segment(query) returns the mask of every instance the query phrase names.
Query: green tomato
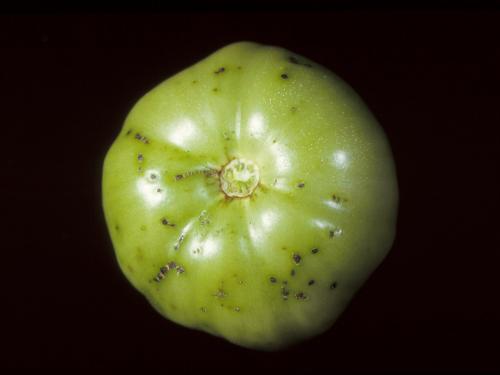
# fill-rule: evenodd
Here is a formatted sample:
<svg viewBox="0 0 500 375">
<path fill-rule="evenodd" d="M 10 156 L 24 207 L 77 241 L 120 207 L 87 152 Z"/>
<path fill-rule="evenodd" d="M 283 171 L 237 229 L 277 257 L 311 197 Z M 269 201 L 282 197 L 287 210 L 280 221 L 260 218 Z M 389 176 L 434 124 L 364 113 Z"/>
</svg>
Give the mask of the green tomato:
<svg viewBox="0 0 500 375">
<path fill-rule="evenodd" d="M 103 201 L 105 216 L 119 265 L 127 278 L 162 315 L 174 322 L 219 336 L 241 346 L 265 350 L 276 350 L 326 331 L 340 315 L 355 293 L 388 253 L 395 235 L 398 193 L 393 157 L 384 132 L 358 95 L 341 79 L 323 67 L 285 49 L 243 42 L 224 47 L 200 62 L 165 81 L 141 98 L 128 115 L 122 130 L 106 156 L 103 175 Z"/>
</svg>

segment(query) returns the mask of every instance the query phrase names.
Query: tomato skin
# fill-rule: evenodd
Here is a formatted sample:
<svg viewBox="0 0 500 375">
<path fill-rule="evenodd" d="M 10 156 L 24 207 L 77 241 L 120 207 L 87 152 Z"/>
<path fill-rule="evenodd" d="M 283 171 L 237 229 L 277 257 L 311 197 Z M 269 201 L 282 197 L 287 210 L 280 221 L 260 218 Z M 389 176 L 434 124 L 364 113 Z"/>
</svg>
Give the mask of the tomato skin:
<svg viewBox="0 0 500 375">
<path fill-rule="evenodd" d="M 224 47 L 198 63 L 166 80 L 140 99 L 130 112 L 121 131 L 105 157 L 103 176 L 103 204 L 106 220 L 120 267 L 127 278 L 163 316 L 179 324 L 221 336 L 238 345 L 263 350 L 277 350 L 326 331 L 337 319 L 353 296 L 388 253 L 395 235 L 398 201 L 398 187 L 392 154 L 384 132 L 360 97 L 341 79 L 320 65 L 287 50 L 241 41 Z"/>
</svg>

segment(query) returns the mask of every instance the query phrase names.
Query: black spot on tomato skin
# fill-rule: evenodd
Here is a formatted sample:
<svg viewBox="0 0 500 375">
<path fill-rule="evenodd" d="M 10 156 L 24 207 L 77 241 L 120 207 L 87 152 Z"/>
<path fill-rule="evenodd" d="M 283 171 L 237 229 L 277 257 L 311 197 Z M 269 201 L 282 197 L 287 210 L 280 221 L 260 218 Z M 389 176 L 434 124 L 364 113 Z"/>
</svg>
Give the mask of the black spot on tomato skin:
<svg viewBox="0 0 500 375">
<path fill-rule="evenodd" d="M 174 250 L 179 250 L 180 246 L 181 246 L 183 241 L 185 237 L 185 235 L 183 232 L 179 237 L 175 245 L 174 246 Z"/>
<path fill-rule="evenodd" d="M 282 75 L 281 73 L 281 78 L 285 80 L 289 78 L 288 74 L 284 73 Z"/>
<path fill-rule="evenodd" d="M 330 289 L 332 290 L 337 288 L 337 283 L 336 281 L 330 284 Z"/>
<path fill-rule="evenodd" d="M 149 144 L 150 142 L 148 138 L 144 136 L 139 133 L 136 133 L 134 137 L 134 138 L 140 142 L 145 144 Z"/>
<path fill-rule="evenodd" d="M 304 188 L 305 187 L 305 183 L 303 182 L 301 182 L 297 184 L 297 187 L 300 188 Z"/>
<path fill-rule="evenodd" d="M 125 135 L 127 136 L 131 134 L 132 130 L 133 129 L 129 129 L 126 133 Z"/>
<path fill-rule="evenodd" d="M 306 300 L 308 299 L 307 295 L 303 292 L 298 292 L 295 294 L 295 298 L 298 300 Z"/>
<path fill-rule="evenodd" d="M 283 287 L 282 286 L 281 295 L 283 299 L 284 300 L 288 300 L 288 297 L 290 293 L 288 289 L 289 288 Z"/>
<path fill-rule="evenodd" d="M 330 230 L 329 233 L 329 237 L 330 239 L 336 237 L 340 236 L 342 233 L 343 232 L 341 228 L 338 228 L 334 230 Z"/>
<path fill-rule="evenodd" d="M 225 71 L 225 67 L 221 67 L 214 72 L 216 74 L 224 73 L 223 72 Z"/>
<path fill-rule="evenodd" d="M 290 273 L 290 274 L 292 277 L 295 276 L 296 272 L 295 269 L 292 269 Z"/>
<path fill-rule="evenodd" d="M 161 221 L 161 224 L 166 226 L 175 227 L 175 224 L 170 222 L 169 221 L 167 218 L 163 217 L 160 221 Z"/>
<path fill-rule="evenodd" d="M 215 297 L 220 298 L 225 298 L 227 295 L 226 291 L 223 289 L 221 288 L 220 287 L 214 295 Z"/>
<path fill-rule="evenodd" d="M 340 195 L 334 194 L 333 193 L 331 197 L 332 199 L 335 203 L 340 204 L 347 201 L 347 199 L 339 196 Z"/>
<path fill-rule="evenodd" d="M 271 283 L 276 283 L 277 281 L 276 277 L 272 277 L 274 276 L 270 277 L 270 279 L 269 279 Z"/>
<path fill-rule="evenodd" d="M 319 251 L 319 249 L 317 248 L 313 248 L 311 251 L 312 254 L 317 254 Z"/>
<path fill-rule="evenodd" d="M 301 262 L 302 258 L 300 255 L 301 254 L 294 253 L 292 257 L 294 262 L 298 265 Z"/>
<path fill-rule="evenodd" d="M 159 272 L 158 273 L 153 279 L 153 281 L 159 282 L 165 278 L 169 272 L 174 271 L 178 272 L 177 273 L 177 274 L 181 274 L 185 272 L 185 270 L 183 266 L 177 264 L 173 261 L 170 261 L 170 262 L 159 268 Z"/>
<path fill-rule="evenodd" d="M 312 279 L 308 281 L 308 285 L 311 286 L 315 284 L 315 280 L 313 279 Z"/>
<path fill-rule="evenodd" d="M 164 279 L 165 275 L 166 274 L 159 272 L 161 273 L 159 273 L 155 276 L 153 280 L 154 280 L 154 281 L 159 283 L 160 281 Z"/>
</svg>

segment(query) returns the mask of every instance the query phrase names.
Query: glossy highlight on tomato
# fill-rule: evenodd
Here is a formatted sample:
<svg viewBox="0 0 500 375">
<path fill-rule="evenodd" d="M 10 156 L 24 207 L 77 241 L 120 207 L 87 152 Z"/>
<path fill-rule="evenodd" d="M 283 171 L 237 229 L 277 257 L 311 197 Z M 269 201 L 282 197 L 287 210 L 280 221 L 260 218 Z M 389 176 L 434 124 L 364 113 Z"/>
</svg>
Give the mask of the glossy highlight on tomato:
<svg viewBox="0 0 500 375">
<path fill-rule="evenodd" d="M 374 116 L 352 88 L 329 70 L 299 55 L 284 49 L 241 41 L 225 47 L 160 84 L 141 98 L 128 115 L 120 133 L 108 152 L 104 164 L 102 192 L 104 212 L 118 262 L 127 279 L 148 299 L 158 312 L 173 322 L 213 334 L 245 347 L 266 350 L 278 350 L 328 330 L 357 291 L 386 256 L 395 236 L 398 199 L 398 188 L 393 158 L 387 138 Z"/>
</svg>

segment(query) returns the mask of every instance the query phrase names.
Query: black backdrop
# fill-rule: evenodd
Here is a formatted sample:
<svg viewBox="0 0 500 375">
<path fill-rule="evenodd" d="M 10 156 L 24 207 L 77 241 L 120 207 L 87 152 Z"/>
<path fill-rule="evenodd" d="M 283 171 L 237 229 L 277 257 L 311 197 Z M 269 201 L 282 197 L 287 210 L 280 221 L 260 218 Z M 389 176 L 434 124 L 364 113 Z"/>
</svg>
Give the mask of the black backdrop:
<svg viewBox="0 0 500 375">
<path fill-rule="evenodd" d="M 156 14 L 21 14 L 0 16 L 1 144 L 2 239 L 1 261 L 2 367 L 107 367 L 226 370 L 273 368 L 277 370 L 304 368 L 339 370 L 500 370 L 498 357 L 500 332 L 498 210 L 500 98 L 500 13 L 489 10 L 372 10 L 352 9 L 285 12 L 277 9 L 270 12 L 180 12 Z M 159 316 L 128 284 L 117 268 L 100 205 L 100 178 L 103 158 L 133 103 L 154 85 L 228 43 L 244 39 L 286 47 L 328 67 L 349 82 L 367 102 L 388 134 L 397 162 L 401 199 L 398 234 L 392 251 L 331 330 L 321 336 L 283 352 L 263 353 L 242 349 L 205 334 L 178 327 Z"/>
</svg>

